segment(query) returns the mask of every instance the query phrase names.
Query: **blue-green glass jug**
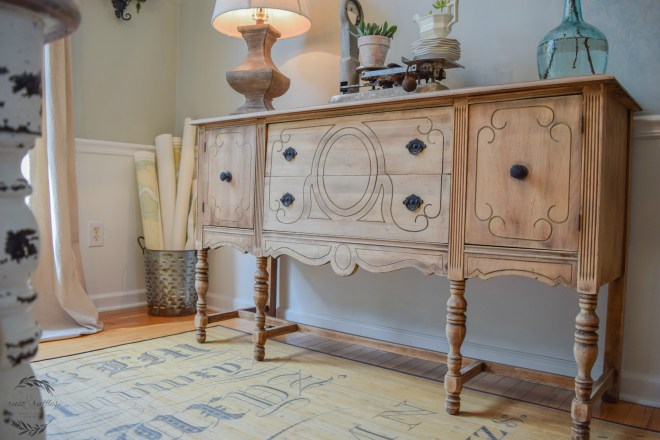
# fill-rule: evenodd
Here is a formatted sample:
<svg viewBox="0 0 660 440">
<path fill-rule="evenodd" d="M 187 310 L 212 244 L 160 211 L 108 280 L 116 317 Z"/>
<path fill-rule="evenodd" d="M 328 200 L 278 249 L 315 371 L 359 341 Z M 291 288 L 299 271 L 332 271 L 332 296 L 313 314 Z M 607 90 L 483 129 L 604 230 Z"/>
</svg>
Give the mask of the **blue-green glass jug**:
<svg viewBox="0 0 660 440">
<path fill-rule="evenodd" d="M 561 24 L 549 32 L 540 42 L 537 49 L 537 62 L 540 79 L 544 79 L 595 74 L 600 74 L 605 72 L 607 64 L 608 52 L 608 44 L 607 40 L 600 30 L 584 21 L 582 17 L 581 4 L 580 0 L 565 0 L 564 15 Z"/>
</svg>

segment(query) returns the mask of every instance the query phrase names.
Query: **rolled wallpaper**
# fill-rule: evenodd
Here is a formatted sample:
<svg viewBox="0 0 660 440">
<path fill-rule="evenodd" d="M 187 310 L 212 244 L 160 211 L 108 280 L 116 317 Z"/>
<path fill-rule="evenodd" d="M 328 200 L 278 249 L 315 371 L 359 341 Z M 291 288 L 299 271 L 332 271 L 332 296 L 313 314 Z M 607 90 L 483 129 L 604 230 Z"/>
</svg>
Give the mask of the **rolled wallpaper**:
<svg viewBox="0 0 660 440">
<path fill-rule="evenodd" d="M 173 153 L 175 169 L 175 179 L 178 185 L 178 180 L 180 165 L 181 152 L 182 144 L 182 139 L 179 137 L 172 137 L 173 147 Z"/>
<path fill-rule="evenodd" d="M 159 201 L 158 182 L 156 168 L 156 153 L 147 151 L 134 152 L 134 157 L 138 187 L 138 193 L 142 219 L 143 232 L 147 249 L 154 250 L 162 250 L 164 246 L 161 221 L 161 213 Z"/>
<path fill-rule="evenodd" d="M 196 206 L 197 202 L 197 179 L 193 179 L 192 184 L 192 192 L 190 206 L 187 223 L 187 238 L 185 248 L 185 250 L 191 250 L 195 249 L 195 235 L 197 208 Z"/>
<path fill-rule="evenodd" d="M 194 155 L 196 135 L 196 127 L 191 124 L 191 119 L 186 117 L 182 141 L 182 147 L 178 181 L 174 214 L 174 220 L 172 238 L 172 249 L 183 250 L 186 244 L 187 221 L 190 207 L 191 188 L 194 169 Z"/>
<path fill-rule="evenodd" d="M 172 134 L 162 134 L 155 137 L 156 155 L 158 174 L 158 185 L 160 193 L 160 203 L 162 226 L 163 244 L 165 250 L 177 250 L 173 247 L 172 234 L 174 223 L 174 218 L 176 194 L 176 182 L 172 138 Z"/>
</svg>

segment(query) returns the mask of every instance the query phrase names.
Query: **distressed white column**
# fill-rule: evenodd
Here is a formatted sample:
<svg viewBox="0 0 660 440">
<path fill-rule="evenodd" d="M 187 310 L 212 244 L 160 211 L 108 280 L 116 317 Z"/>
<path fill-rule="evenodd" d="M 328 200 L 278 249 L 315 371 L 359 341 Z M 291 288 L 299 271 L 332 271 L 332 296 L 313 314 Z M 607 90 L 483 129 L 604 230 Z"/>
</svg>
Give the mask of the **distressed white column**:
<svg viewBox="0 0 660 440">
<path fill-rule="evenodd" d="M 45 439 L 45 422 L 39 383 L 35 381 L 34 374 L 29 362 L 36 353 L 41 330 L 30 314 L 30 306 L 36 299 L 36 295 L 27 281 L 37 264 L 39 242 L 36 222 L 24 199 L 32 190 L 21 173 L 21 161 L 41 133 L 41 80 L 43 43 L 60 37 L 75 29 L 79 21 L 79 12 L 71 0 L 0 0 L 0 113 L 0 403 L 2 414 L 0 421 L 0 439 Z"/>
</svg>

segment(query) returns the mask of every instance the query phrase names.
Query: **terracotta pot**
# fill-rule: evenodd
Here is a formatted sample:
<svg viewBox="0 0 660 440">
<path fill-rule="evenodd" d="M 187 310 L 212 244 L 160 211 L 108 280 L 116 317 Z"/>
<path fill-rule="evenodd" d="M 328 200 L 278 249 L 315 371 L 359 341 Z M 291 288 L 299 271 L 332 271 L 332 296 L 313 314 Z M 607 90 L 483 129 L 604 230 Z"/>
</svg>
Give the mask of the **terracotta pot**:
<svg viewBox="0 0 660 440">
<path fill-rule="evenodd" d="M 360 54 L 361 66 L 368 67 L 380 67 L 385 66 L 385 62 L 391 41 L 391 38 L 379 35 L 370 35 L 368 36 L 363 36 L 358 38 L 358 46 Z"/>
</svg>

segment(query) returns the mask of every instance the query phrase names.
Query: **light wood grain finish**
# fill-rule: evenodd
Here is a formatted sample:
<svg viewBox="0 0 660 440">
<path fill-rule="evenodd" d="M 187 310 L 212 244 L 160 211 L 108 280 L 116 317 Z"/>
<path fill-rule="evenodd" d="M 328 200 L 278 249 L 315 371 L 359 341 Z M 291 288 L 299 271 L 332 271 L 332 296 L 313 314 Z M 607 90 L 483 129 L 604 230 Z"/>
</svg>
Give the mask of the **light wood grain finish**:
<svg viewBox="0 0 660 440">
<path fill-rule="evenodd" d="M 576 395 L 573 405 L 573 429 L 575 438 L 587 439 L 594 398 L 603 392 L 608 399 L 617 399 L 621 365 L 629 182 L 631 113 L 639 109 L 612 76 L 595 76 L 420 94 L 403 98 L 234 116 L 197 122 L 206 130 L 206 162 L 213 132 L 237 143 L 232 130 L 254 139 L 250 166 L 239 153 L 232 153 L 241 166 L 253 169 L 253 186 L 236 187 L 235 200 L 252 200 L 252 221 L 229 224 L 226 219 L 204 217 L 201 243 L 206 247 L 230 246 L 259 257 L 255 288 L 258 320 L 255 335 L 256 359 L 263 359 L 267 331 L 261 325 L 269 287 L 263 257 L 289 256 L 311 265 L 331 264 L 335 273 L 347 277 L 360 267 L 379 273 L 412 266 L 427 274 L 447 275 L 452 282 L 446 331 L 450 346 L 446 384 L 448 413 L 459 412 L 461 387 L 478 369 L 462 370 L 461 346 L 466 330 L 465 278 L 490 278 L 503 275 L 527 276 L 550 285 L 566 284 L 580 292 L 580 313 L 576 321 L 575 354 L 579 372 L 575 382 Z M 606 372 L 593 393 L 591 370 L 598 351 L 598 318 L 594 311 L 599 287 L 612 280 L 613 295 L 609 303 L 606 338 Z M 201 206 L 210 202 L 204 198 L 224 196 L 220 188 L 202 193 Z M 548 382 L 548 390 L 558 383 L 544 376 L 522 373 Z M 517 369 L 491 366 L 501 374 L 518 373 Z M 203 173 L 220 172 L 220 165 L 205 165 Z M 567 399 L 564 392 L 550 398 L 563 406 Z"/>
<path fill-rule="evenodd" d="M 447 242 L 452 140 L 452 108 L 446 108 L 380 113 L 293 123 L 272 124 L 269 128 L 266 174 L 266 194 L 264 230 L 296 233 L 317 234 L 321 231 L 337 236 L 401 241 L 443 243 Z M 422 202 L 420 207 L 412 209 L 403 205 L 408 196 L 419 196 Z M 286 195 L 291 197 L 286 202 L 282 197 Z"/>
<path fill-rule="evenodd" d="M 206 141 L 203 162 L 206 166 L 202 175 L 206 186 L 203 190 L 205 205 L 201 224 L 208 225 L 253 229 L 254 221 L 254 199 L 253 199 L 255 180 L 256 127 L 251 125 L 206 131 Z M 221 179 L 222 173 L 231 173 L 231 181 Z"/>
<path fill-rule="evenodd" d="M 469 151 L 466 226 L 466 243 L 470 244 L 577 251 L 578 216 L 580 203 L 579 192 L 581 133 L 581 96 L 562 97 L 476 104 L 470 107 Z M 521 166 L 528 170 L 527 176 L 517 180 L 509 174 L 513 166 Z"/>
<path fill-rule="evenodd" d="M 421 175 L 450 174 L 453 139 L 453 110 L 451 106 L 436 108 L 380 113 L 328 118 L 310 121 L 272 124 L 269 128 L 266 176 L 306 176 L 310 175 L 351 176 L 382 174 L 393 175 Z M 417 138 L 425 145 L 419 154 L 411 154 L 406 146 Z M 295 156 L 287 160 L 284 153 L 290 148 L 296 151 Z"/>
<path fill-rule="evenodd" d="M 232 88 L 245 96 L 246 102 L 232 113 L 234 114 L 272 110 L 272 100 L 282 95 L 289 89 L 290 81 L 274 64 L 271 57 L 271 49 L 273 45 L 281 35 L 275 28 L 267 24 L 257 24 L 245 26 L 239 26 L 238 30 L 242 35 L 248 47 L 247 58 L 235 69 L 226 73 L 227 81 Z"/>
<path fill-rule="evenodd" d="M 445 401 L 447 414 L 458 414 L 460 407 L 460 395 L 464 378 L 461 372 L 463 358 L 460 349 L 466 334 L 466 315 L 467 303 L 464 297 L 465 291 L 465 281 L 450 280 L 450 289 L 451 295 L 448 301 L 447 306 L 448 313 L 447 315 L 446 334 L 450 348 L 447 358 L 448 371 L 445 377 L 446 400 Z"/>
<path fill-rule="evenodd" d="M 358 267 L 377 273 L 387 272 L 409 267 L 413 267 L 426 274 L 446 274 L 446 248 L 433 249 L 428 246 L 420 245 L 412 249 L 408 246 L 404 247 L 383 241 L 370 241 L 358 240 L 348 243 L 337 238 L 317 239 L 313 242 L 303 237 L 287 234 L 276 234 L 266 233 L 264 241 L 264 251 L 266 255 L 274 255 L 278 256 L 287 255 L 310 265 L 318 266 L 330 263 L 335 273 L 341 276 L 348 276 L 354 273 Z"/>
<path fill-rule="evenodd" d="M 451 195 L 450 227 L 449 258 L 448 276 L 450 280 L 464 280 L 463 260 L 465 237 L 465 214 L 467 174 L 468 140 L 468 107 L 467 100 L 463 98 L 456 100 L 454 107 L 455 143 L 453 158 L 452 190 Z"/>
<path fill-rule="evenodd" d="M 437 175 L 433 176 L 324 176 L 322 186 L 316 184 L 317 179 L 306 177 L 270 177 L 266 183 L 267 205 L 265 209 L 264 230 L 269 231 L 341 236 L 351 238 L 371 238 L 375 239 L 443 244 L 447 243 L 450 177 Z M 403 203 L 409 195 L 418 195 L 422 201 L 420 207 L 411 211 Z M 295 200 L 286 207 L 280 199 L 286 194 L 291 194 Z"/>
<path fill-rule="evenodd" d="M 584 99 L 585 115 L 585 128 L 583 153 L 582 190 L 582 212 L 581 231 L 579 243 L 578 282 L 579 291 L 589 293 L 596 293 L 598 288 L 597 282 L 598 266 L 598 244 L 597 240 L 598 234 L 598 206 L 600 195 L 599 157 L 600 153 L 601 135 L 603 128 L 603 105 L 602 89 L 597 86 L 590 86 L 585 89 Z"/>
<path fill-rule="evenodd" d="M 574 353 L 578 369 L 578 374 L 575 380 L 575 397 L 572 404 L 571 411 L 573 420 L 572 433 L 573 440 L 589 440 L 589 425 L 592 415 L 592 391 L 594 382 L 591 376 L 591 371 L 598 355 L 598 335 L 599 319 L 596 313 L 597 295 L 584 293 L 580 293 L 579 298 L 580 311 L 576 318 L 576 325 Z"/>
<path fill-rule="evenodd" d="M 208 250 L 204 248 L 197 251 L 197 261 L 195 271 L 195 287 L 198 298 L 196 304 L 196 315 L 194 319 L 196 331 L 196 338 L 197 342 L 202 343 L 206 341 L 206 328 L 208 324 L 206 298 L 208 287 L 208 265 L 207 258 Z"/>
<path fill-rule="evenodd" d="M 255 319 L 255 326 L 253 334 L 254 350 L 254 359 L 258 361 L 264 360 L 265 354 L 265 344 L 267 337 L 267 332 L 265 328 L 266 317 L 265 310 L 268 298 L 269 289 L 268 284 L 267 257 L 257 257 L 257 266 L 255 274 L 254 297 L 254 301 L 256 308 Z"/>
<path fill-rule="evenodd" d="M 467 255 L 466 258 L 465 270 L 468 277 L 478 277 L 485 280 L 498 276 L 509 275 L 517 275 L 535 279 L 551 286 L 562 284 L 570 286 L 575 286 L 575 277 L 576 267 L 575 263 L 570 261 L 562 262 L 545 261 L 538 259 L 532 259 L 528 261 L 521 261 L 518 259 L 498 257 L 491 257 Z"/>
<path fill-rule="evenodd" d="M 608 299 L 604 358 L 605 368 L 613 371 L 614 377 L 610 389 L 605 392 L 603 399 L 614 404 L 619 400 L 623 346 L 625 303 L 627 280 L 628 249 L 626 245 L 630 232 L 630 212 L 629 208 L 630 202 L 632 158 L 633 124 L 633 113 L 628 111 L 628 144 L 626 189 L 624 207 L 627 213 L 623 231 L 623 249 L 622 266 L 623 274 L 608 284 Z"/>
</svg>

